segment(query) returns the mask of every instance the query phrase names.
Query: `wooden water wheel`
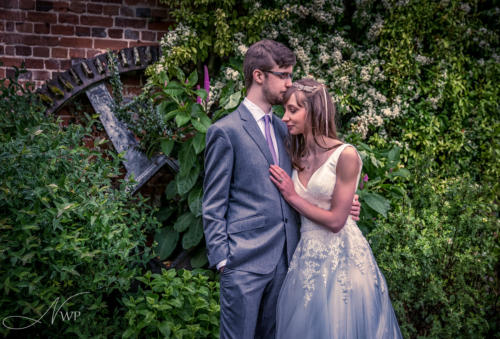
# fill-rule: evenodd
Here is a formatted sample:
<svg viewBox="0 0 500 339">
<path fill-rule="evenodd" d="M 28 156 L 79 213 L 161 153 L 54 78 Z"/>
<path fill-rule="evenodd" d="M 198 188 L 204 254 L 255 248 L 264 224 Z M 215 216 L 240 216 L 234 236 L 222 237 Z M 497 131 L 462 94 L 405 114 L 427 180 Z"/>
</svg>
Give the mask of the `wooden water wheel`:
<svg viewBox="0 0 500 339">
<path fill-rule="evenodd" d="M 133 176 L 136 183 L 132 188 L 133 193 L 140 192 L 148 196 L 161 194 L 166 186 L 178 169 L 177 162 L 173 159 L 160 155 L 148 159 L 145 154 L 137 150 L 138 141 L 125 125 L 116 118 L 112 110 L 113 100 L 106 82 L 112 75 L 110 66 L 112 62 L 108 54 L 102 54 L 92 58 L 83 60 L 75 64 L 68 70 L 48 81 L 38 90 L 38 94 L 42 101 L 47 107 L 47 114 L 56 114 L 62 109 L 73 103 L 77 97 L 86 96 L 93 110 L 98 114 L 107 135 L 117 152 L 126 151 L 124 166 L 126 170 L 126 177 Z M 132 73 L 143 72 L 145 68 L 158 60 L 160 53 L 159 46 L 142 46 L 123 49 L 116 53 L 118 61 L 117 66 L 120 76 Z M 158 191 L 158 180 L 162 181 Z M 155 185 L 147 185 L 151 181 L 155 182 Z"/>
<path fill-rule="evenodd" d="M 83 60 L 75 64 L 71 68 L 45 83 L 38 91 L 39 96 L 47 107 L 47 114 L 57 114 L 61 111 L 71 106 L 80 99 L 86 102 L 86 106 L 98 114 L 105 131 L 106 136 L 112 143 L 117 152 L 127 151 L 123 164 L 126 172 L 125 177 L 133 175 L 135 182 L 132 193 L 140 192 L 144 196 L 149 197 L 153 204 L 160 206 L 164 197 L 164 191 L 170 181 L 172 181 L 179 168 L 176 160 L 160 154 L 149 159 L 144 153 L 138 150 L 138 142 L 136 138 L 126 125 L 117 119 L 113 112 L 113 102 L 108 81 L 112 76 L 111 65 L 112 61 L 107 54 L 102 54 L 92 58 Z M 124 49 L 116 53 L 118 61 L 117 65 L 120 77 L 139 73 L 143 74 L 145 69 L 159 59 L 160 51 L 158 46 L 143 46 Z M 174 253 L 174 260 L 167 262 L 162 262 L 156 258 L 148 264 L 154 272 L 166 267 L 190 268 L 190 261 L 191 251 L 181 249 Z M 149 247 L 154 238 L 150 234 L 149 239 Z"/>
</svg>

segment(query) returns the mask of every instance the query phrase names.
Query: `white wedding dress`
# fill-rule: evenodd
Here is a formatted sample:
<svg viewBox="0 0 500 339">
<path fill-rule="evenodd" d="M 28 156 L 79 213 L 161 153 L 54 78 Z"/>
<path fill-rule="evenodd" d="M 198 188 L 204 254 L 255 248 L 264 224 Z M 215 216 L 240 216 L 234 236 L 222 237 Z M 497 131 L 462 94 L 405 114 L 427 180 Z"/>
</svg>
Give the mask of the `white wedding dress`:
<svg viewBox="0 0 500 339">
<path fill-rule="evenodd" d="M 349 216 L 342 230 L 336 234 L 301 215 L 301 238 L 294 254 L 279 296 L 277 308 L 277 338 L 283 339 L 364 338 L 401 338 L 400 330 L 390 300 L 385 280 L 377 265 L 369 245 L 354 221 Z M 294 169 L 292 176 L 296 192 L 303 198 L 321 208 L 329 210 L 336 179 L 336 165 L 341 153 L 349 144 L 343 144 L 334 151 L 327 160 L 311 177 L 306 188 L 302 185 Z"/>
</svg>

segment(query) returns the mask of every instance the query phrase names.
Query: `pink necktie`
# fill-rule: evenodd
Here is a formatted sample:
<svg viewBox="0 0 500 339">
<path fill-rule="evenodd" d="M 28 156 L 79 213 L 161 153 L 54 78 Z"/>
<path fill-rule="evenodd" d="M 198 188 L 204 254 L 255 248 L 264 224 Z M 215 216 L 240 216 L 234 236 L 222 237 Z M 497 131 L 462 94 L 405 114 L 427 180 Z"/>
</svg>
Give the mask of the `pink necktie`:
<svg viewBox="0 0 500 339">
<path fill-rule="evenodd" d="M 265 121 L 265 135 L 267 143 L 273 158 L 274 164 L 278 164 L 277 158 L 275 150 L 271 136 L 270 129 L 270 115 L 266 114 L 265 115 L 264 119 Z"/>
</svg>

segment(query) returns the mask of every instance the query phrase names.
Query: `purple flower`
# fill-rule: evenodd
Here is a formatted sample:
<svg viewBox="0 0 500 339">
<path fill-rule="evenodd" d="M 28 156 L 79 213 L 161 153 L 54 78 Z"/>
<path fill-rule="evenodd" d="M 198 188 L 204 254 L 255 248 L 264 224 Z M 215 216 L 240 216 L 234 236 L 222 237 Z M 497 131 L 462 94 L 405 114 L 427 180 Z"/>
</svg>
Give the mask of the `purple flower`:
<svg viewBox="0 0 500 339">
<path fill-rule="evenodd" d="M 207 100 L 208 102 L 208 97 L 210 89 L 210 81 L 209 76 L 208 69 L 207 65 L 204 65 L 204 88 L 207 93 Z"/>
<path fill-rule="evenodd" d="M 364 184 L 364 182 L 368 182 L 368 178 L 369 179 L 367 174 L 366 173 L 362 180 L 359 186 L 361 190 L 362 188 L 363 190 Z"/>
</svg>

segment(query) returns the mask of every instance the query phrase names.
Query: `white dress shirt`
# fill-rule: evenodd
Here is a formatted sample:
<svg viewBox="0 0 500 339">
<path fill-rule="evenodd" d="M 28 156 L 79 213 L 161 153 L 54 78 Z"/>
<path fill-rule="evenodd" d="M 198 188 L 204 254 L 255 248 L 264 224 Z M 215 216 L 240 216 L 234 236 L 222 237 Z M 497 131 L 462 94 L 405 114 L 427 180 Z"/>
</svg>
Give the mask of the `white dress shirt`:
<svg viewBox="0 0 500 339">
<path fill-rule="evenodd" d="M 250 112 L 256 121 L 265 139 L 265 125 L 264 116 L 266 113 L 258 106 L 245 97 L 243 103 Z M 272 126 L 273 119 L 272 108 L 268 114 L 270 117 L 270 130 L 271 136 L 277 159 L 279 159 L 279 154 L 274 129 Z"/>
<path fill-rule="evenodd" d="M 243 103 L 250 112 L 257 123 L 265 139 L 265 124 L 264 117 L 266 113 L 258 106 L 245 97 Z M 273 119 L 272 108 L 269 113 L 270 119 L 270 132 L 277 159 L 279 159 L 279 154 L 277 146 L 276 137 L 272 123 Z M 220 261 L 216 266 L 217 270 L 226 265 L 227 259 Z"/>
</svg>

